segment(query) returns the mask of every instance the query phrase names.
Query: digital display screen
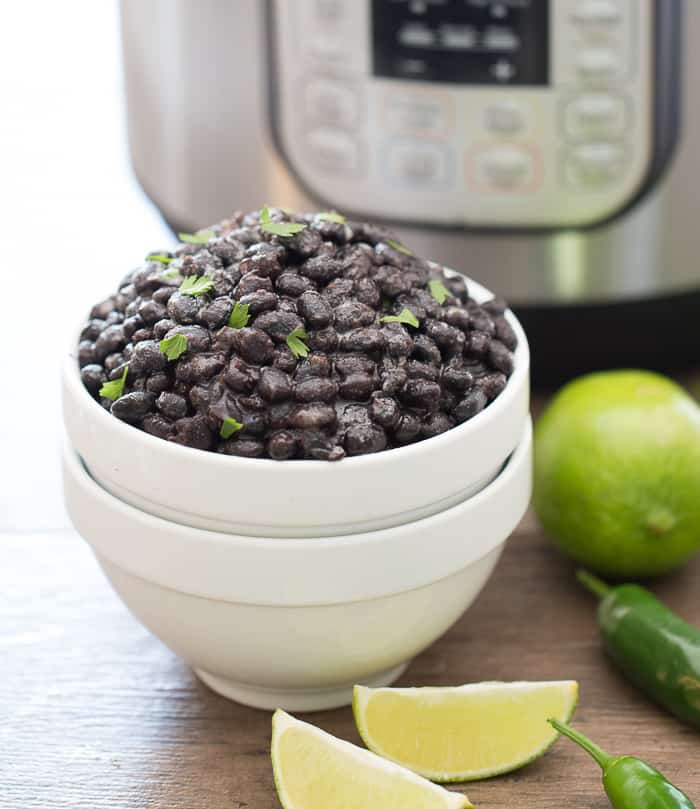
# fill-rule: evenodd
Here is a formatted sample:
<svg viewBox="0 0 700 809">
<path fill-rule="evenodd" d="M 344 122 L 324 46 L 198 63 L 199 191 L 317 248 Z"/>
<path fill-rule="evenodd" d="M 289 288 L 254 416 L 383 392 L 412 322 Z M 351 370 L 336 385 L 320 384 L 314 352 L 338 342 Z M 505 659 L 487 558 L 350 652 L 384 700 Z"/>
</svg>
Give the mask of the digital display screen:
<svg viewBox="0 0 700 809">
<path fill-rule="evenodd" d="M 546 85 L 549 81 L 549 0 L 404 0 L 372 0 L 373 75 L 407 80 L 482 85 Z"/>
</svg>

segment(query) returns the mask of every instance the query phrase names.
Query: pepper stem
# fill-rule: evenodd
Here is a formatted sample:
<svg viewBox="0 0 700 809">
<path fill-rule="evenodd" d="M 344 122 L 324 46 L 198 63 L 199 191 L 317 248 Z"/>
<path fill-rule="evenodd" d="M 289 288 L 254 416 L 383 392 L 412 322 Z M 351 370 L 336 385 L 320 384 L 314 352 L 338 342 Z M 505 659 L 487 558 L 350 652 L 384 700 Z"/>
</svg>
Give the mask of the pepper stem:
<svg viewBox="0 0 700 809">
<path fill-rule="evenodd" d="M 613 760 L 613 757 L 596 745 L 589 739 L 579 732 L 555 719 L 548 719 L 549 724 L 553 727 L 560 733 L 576 743 L 590 754 L 604 771 Z"/>
<path fill-rule="evenodd" d="M 585 570 L 581 569 L 576 572 L 576 577 L 581 584 L 592 593 L 601 599 L 605 597 L 611 592 L 611 588 L 607 584 L 597 577 Z"/>
</svg>

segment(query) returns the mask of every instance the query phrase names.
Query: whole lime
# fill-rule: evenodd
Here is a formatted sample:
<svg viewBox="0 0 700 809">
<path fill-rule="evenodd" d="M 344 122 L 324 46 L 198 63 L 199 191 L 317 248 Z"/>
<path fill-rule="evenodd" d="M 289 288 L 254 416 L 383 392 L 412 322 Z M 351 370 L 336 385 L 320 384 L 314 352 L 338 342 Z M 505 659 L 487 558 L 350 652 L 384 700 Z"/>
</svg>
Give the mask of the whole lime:
<svg viewBox="0 0 700 809">
<path fill-rule="evenodd" d="M 583 565 L 607 576 L 633 578 L 660 574 L 680 566 L 700 548 L 700 408 L 684 390 L 668 378 L 650 372 L 629 370 L 596 373 L 574 380 L 559 391 L 538 422 L 535 437 L 534 506 L 542 525 L 567 554 Z"/>
</svg>

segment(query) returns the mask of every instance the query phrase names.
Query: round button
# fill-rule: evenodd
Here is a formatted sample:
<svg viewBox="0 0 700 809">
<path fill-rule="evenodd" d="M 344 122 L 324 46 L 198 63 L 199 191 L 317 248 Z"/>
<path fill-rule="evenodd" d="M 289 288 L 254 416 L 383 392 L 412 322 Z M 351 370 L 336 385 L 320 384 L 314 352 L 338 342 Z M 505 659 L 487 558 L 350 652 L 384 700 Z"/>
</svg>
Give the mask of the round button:
<svg viewBox="0 0 700 809">
<path fill-rule="evenodd" d="M 626 122 L 626 104 L 621 96 L 602 93 L 588 93 L 572 100 L 567 103 L 564 110 L 564 126 L 567 135 L 574 138 L 582 138 L 594 136 L 619 137 L 624 133 Z"/>
<path fill-rule="evenodd" d="M 484 115 L 486 128 L 495 134 L 512 135 L 522 131 L 525 127 L 525 116 L 523 110 L 518 104 L 508 102 L 490 104 L 486 109 Z"/>
<path fill-rule="evenodd" d="M 477 179 L 483 184 L 489 185 L 503 190 L 520 188 L 531 183 L 534 176 L 534 160 L 532 155 L 528 150 L 509 145 L 487 147 L 477 155 L 476 160 Z"/>
<path fill-rule="evenodd" d="M 345 174 L 354 174 L 360 170 L 360 147 L 357 140 L 344 132 L 328 128 L 319 128 L 308 131 L 307 142 L 310 156 L 319 168 L 330 173 Z"/>
<path fill-rule="evenodd" d="M 353 129 L 358 123 L 360 116 L 360 106 L 358 96 L 354 89 L 344 84 L 324 79 L 315 79 L 306 86 L 304 94 L 304 102 L 306 117 L 310 122 Z"/>
<path fill-rule="evenodd" d="M 618 60 L 614 51 L 608 48 L 590 48 L 583 50 L 578 59 L 577 68 L 582 77 L 588 79 L 595 79 L 608 78 L 614 75 L 618 69 Z"/>
<path fill-rule="evenodd" d="M 568 184 L 578 187 L 590 187 L 606 185 L 618 178 L 624 168 L 627 157 L 626 151 L 623 145 L 603 142 L 582 145 L 570 150 L 565 160 L 565 177 Z"/>
<path fill-rule="evenodd" d="M 581 24 L 608 25 L 612 25 L 620 22 L 621 14 L 619 6 L 614 0 L 582 0 L 575 8 L 572 14 L 574 21 Z"/>
</svg>

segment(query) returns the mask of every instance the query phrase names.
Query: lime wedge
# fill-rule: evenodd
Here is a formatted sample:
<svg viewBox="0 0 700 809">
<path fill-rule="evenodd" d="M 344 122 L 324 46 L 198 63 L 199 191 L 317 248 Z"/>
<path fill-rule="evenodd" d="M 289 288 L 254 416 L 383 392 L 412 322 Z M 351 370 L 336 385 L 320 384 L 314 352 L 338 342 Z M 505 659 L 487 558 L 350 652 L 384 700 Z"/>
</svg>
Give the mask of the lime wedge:
<svg viewBox="0 0 700 809">
<path fill-rule="evenodd" d="M 465 809 L 472 806 L 464 795 L 448 791 L 401 767 L 347 742 L 340 740 L 309 724 L 299 721 L 279 709 L 272 718 L 272 764 L 279 799 L 284 809 L 347 809 L 352 806 L 367 809 L 405 809 L 410 806 L 419 809 Z"/>
<path fill-rule="evenodd" d="M 515 770 L 539 758 L 558 737 L 546 720 L 551 717 L 568 723 L 576 708 L 579 685 L 573 681 L 536 683 L 517 682 L 513 683 L 489 682 L 454 687 L 390 688 L 372 689 L 355 685 L 353 707 L 358 730 L 367 747 L 379 755 L 437 782 L 455 782 L 483 779 Z"/>
</svg>

